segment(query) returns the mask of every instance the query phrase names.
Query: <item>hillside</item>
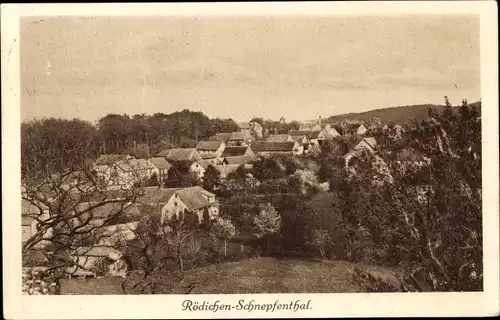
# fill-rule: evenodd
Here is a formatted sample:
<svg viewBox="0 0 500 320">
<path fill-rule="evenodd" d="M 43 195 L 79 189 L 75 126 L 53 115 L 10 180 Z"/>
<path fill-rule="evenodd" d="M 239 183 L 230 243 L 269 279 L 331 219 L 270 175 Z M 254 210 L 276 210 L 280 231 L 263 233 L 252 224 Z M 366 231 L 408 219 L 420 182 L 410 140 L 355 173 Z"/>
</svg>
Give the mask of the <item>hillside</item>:
<svg viewBox="0 0 500 320">
<path fill-rule="evenodd" d="M 222 264 L 218 270 L 213 266 L 195 269 L 187 275 L 186 280 L 194 277 L 198 280 L 209 279 L 203 287 L 198 287 L 191 293 L 198 294 L 233 294 L 256 293 L 326 293 L 349 292 L 362 292 L 361 288 L 352 280 L 351 275 L 355 266 L 385 278 L 395 280 L 393 271 L 386 269 L 343 261 L 330 261 L 323 263 L 314 261 L 294 260 L 285 260 L 270 258 L 259 258 L 254 259 Z M 106 278 L 102 279 L 61 279 L 61 294 L 122 294 L 121 287 L 122 278 Z"/>
<path fill-rule="evenodd" d="M 440 113 L 444 110 L 445 106 L 443 105 L 423 104 L 425 105 L 412 105 L 372 110 L 361 113 L 351 113 L 332 116 L 327 119 L 327 121 L 335 122 L 339 122 L 343 120 L 356 120 L 365 122 L 370 120 L 375 117 L 379 118 L 383 124 L 389 124 L 394 123 L 405 124 L 409 123 L 413 120 L 421 121 L 427 118 L 429 108 L 433 108 Z M 478 109 L 480 114 L 481 106 L 481 101 L 469 104 L 472 106 L 475 105 Z M 458 111 L 458 105 L 453 108 Z"/>
</svg>

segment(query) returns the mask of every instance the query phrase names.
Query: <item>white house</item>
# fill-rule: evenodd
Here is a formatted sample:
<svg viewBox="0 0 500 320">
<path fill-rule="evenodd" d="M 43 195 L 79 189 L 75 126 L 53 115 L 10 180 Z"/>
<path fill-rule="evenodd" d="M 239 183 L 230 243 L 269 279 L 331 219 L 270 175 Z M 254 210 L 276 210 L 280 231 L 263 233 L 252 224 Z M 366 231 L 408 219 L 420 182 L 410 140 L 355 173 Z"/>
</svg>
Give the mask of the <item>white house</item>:
<svg viewBox="0 0 500 320">
<path fill-rule="evenodd" d="M 143 182 L 152 177 L 154 173 L 160 174 L 159 173 L 156 167 L 149 161 L 145 159 L 126 158 L 124 159 L 117 160 L 110 164 L 96 164 L 94 168 L 99 182 L 104 183 L 109 189 L 118 188 L 131 188 L 134 184 Z"/>
</svg>

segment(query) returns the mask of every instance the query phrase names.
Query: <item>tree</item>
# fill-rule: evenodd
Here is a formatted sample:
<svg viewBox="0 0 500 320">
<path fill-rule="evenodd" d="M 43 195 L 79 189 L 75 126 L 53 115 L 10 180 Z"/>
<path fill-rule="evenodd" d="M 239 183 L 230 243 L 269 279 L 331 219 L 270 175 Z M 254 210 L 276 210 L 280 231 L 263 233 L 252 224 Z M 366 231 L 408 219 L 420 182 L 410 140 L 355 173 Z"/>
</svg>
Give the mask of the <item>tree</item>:
<svg viewBox="0 0 500 320">
<path fill-rule="evenodd" d="M 235 234 L 235 228 L 233 224 L 230 219 L 224 219 L 220 217 L 218 217 L 215 221 L 214 227 L 214 231 L 216 235 L 217 238 L 224 241 L 224 255 L 227 256 L 227 240 L 234 236 Z"/>
<path fill-rule="evenodd" d="M 269 203 L 265 203 L 267 204 L 261 205 L 259 215 L 255 216 L 254 223 L 257 229 L 257 233 L 260 235 L 269 234 L 279 232 L 281 225 L 281 218 L 279 214 L 274 207 Z"/>
<path fill-rule="evenodd" d="M 220 173 L 214 166 L 210 164 L 204 174 L 203 179 L 203 188 L 211 192 L 215 191 L 215 190 L 219 189 L 221 182 L 220 177 Z"/>
</svg>

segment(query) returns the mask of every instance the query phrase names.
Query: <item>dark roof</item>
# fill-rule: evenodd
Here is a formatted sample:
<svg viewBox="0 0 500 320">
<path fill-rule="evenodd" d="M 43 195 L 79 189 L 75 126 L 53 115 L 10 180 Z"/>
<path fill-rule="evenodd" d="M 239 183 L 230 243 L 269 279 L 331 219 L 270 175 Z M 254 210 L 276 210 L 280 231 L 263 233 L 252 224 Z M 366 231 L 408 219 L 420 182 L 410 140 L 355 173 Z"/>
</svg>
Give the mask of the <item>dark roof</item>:
<svg viewBox="0 0 500 320">
<path fill-rule="evenodd" d="M 201 157 L 201 159 L 213 159 L 217 158 L 217 154 L 215 153 L 204 153 L 200 155 Z"/>
<path fill-rule="evenodd" d="M 224 158 L 228 165 L 238 165 L 250 163 L 256 160 L 258 158 L 256 157 L 251 155 L 249 156 L 233 156 Z"/>
<path fill-rule="evenodd" d="M 128 155 L 118 154 L 110 154 L 108 155 L 101 155 L 95 162 L 96 165 L 111 165 L 120 160 L 125 160 L 130 157 L 130 158 L 134 158 Z"/>
<path fill-rule="evenodd" d="M 209 140 L 213 141 L 217 141 L 226 142 L 228 141 L 231 135 L 231 133 L 216 133 L 215 135 L 209 138 Z"/>
<path fill-rule="evenodd" d="M 215 151 L 219 149 L 221 145 L 222 141 L 218 141 L 214 140 L 215 141 L 199 141 L 196 147 L 196 149 L 201 150 Z"/>
<path fill-rule="evenodd" d="M 149 160 L 157 169 L 164 170 L 169 170 L 172 166 L 165 158 L 161 157 L 156 157 L 154 158 L 150 158 Z"/>
<path fill-rule="evenodd" d="M 222 154 L 222 158 L 223 157 L 241 156 L 245 155 L 246 152 L 249 147 L 244 146 L 242 147 L 226 147 Z"/>
<path fill-rule="evenodd" d="M 258 152 L 267 151 L 293 151 L 295 144 L 294 142 L 264 142 L 258 141 L 260 142 L 255 142 L 252 146 L 253 150 Z"/>
</svg>

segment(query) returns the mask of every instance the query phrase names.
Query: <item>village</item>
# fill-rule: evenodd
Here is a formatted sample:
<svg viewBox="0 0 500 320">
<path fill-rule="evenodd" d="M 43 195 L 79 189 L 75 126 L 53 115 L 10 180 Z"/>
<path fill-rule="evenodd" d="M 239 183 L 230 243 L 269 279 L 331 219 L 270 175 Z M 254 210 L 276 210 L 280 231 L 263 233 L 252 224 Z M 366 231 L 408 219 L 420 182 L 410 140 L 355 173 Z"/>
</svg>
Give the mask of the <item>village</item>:
<svg viewBox="0 0 500 320">
<path fill-rule="evenodd" d="M 347 170 L 351 158 L 359 156 L 364 152 L 375 154 L 377 149 L 377 142 L 374 137 L 366 136 L 369 130 L 379 129 L 389 131 L 388 125 L 368 128 L 359 122 L 349 123 L 342 128 L 340 124 L 326 123 L 320 119 L 303 123 L 298 130 L 291 130 L 286 134 L 268 134 L 258 122 L 238 123 L 240 131 L 232 132 L 221 132 L 197 143 L 195 148 L 178 148 L 166 149 L 147 159 L 139 159 L 127 154 L 101 154 L 91 166 L 95 181 L 89 182 L 87 176 L 81 172 L 72 172 L 66 175 L 53 175 L 51 182 L 57 180 L 63 190 L 78 192 L 84 184 L 89 187 L 98 185 L 115 195 L 120 191 L 131 190 L 141 186 L 142 194 L 132 202 L 122 205 L 115 203 L 98 204 L 91 212 L 91 224 L 105 227 L 103 234 L 96 243 L 91 243 L 84 247 L 77 247 L 70 253 L 75 265 L 67 268 L 67 277 L 127 276 L 127 265 L 123 259 L 123 254 L 115 248 L 117 243 L 124 239 L 131 242 L 135 237 L 134 231 L 141 217 L 139 205 L 154 205 L 156 214 L 160 216 L 161 223 L 166 223 L 173 217 L 187 211 L 195 213 L 201 224 L 205 210 L 212 221 L 219 216 L 220 207 L 216 195 L 200 186 L 188 187 L 165 187 L 171 168 L 180 163 L 189 168 L 189 172 L 200 181 L 203 181 L 206 171 L 211 167 L 217 171 L 222 182 L 241 167 L 250 170 L 255 162 L 277 155 L 301 158 L 313 157 L 321 152 L 321 146 L 343 135 L 351 137 L 358 141 L 351 150 L 342 155 Z M 40 232 L 39 221 L 51 216 L 46 206 L 40 216 L 40 207 L 23 199 L 22 204 L 22 230 L 23 242 L 27 242 Z M 127 217 L 117 224 L 102 222 L 117 214 Z M 92 207 L 93 201 L 78 203 L 79 208 Z M 43 251 L 48 241 L 41 241 L 34 247 Z M 35 273 L 47 269 L 47 267 L 31 266 Z M 104 270 L 97 268 L 104 260 L 107 266 Z M 52 231 L 49 227 L 44 233 L 49 236 Z M 394 128 L 400 135 L 401 126 Z"/>
</svg>

